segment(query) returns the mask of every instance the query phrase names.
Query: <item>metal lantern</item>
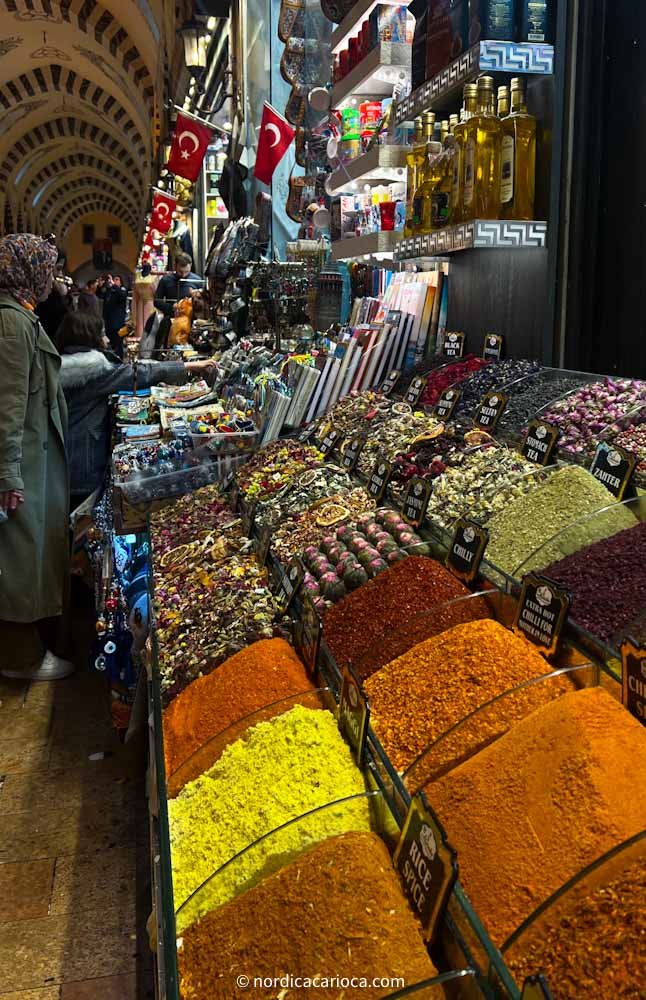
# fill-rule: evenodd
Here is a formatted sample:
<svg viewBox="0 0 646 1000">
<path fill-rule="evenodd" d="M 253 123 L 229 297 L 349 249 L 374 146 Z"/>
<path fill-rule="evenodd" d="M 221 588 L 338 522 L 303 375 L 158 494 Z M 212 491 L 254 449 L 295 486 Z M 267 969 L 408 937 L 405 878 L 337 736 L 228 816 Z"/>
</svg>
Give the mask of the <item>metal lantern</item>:
<svg viewBox="0 0 646 1000">
<path fill-rule="evenodd" d="M 200 77 L 206 69 L 207 63 L 207 48 L 205 42 L 210 33 L 206 24 L 192 17 L 185 20 L 178 32 L 182 38 L 184 46 L 185 65 L 193 77 Z"/>
</svg>

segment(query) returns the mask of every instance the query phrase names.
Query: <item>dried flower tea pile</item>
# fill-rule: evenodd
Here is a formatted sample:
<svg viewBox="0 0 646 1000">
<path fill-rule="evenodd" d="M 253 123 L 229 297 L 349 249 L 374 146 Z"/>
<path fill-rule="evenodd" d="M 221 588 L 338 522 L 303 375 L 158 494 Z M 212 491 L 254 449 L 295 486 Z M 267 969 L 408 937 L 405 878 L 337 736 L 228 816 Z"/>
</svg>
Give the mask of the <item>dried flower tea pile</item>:
<svg viewBox="0 0 646 1000">
<path fill-rule="evenodd" d="M 363 513 L 374 508 L 374 502 L 363 487 L 357 487 L 341 495 L 331 496 L 317 501 L 304 511 L 290 515 L 279 524 L 272 535 L 272 551 L 285 565 L 293 555 L 301 554 L 309 547 L 319 545 L 324 537 L 340 525 L 353 521 Z"/>
<path fill-rule="evenodd" d="M 197 777 L 215 762 L 225 744 L 213 738 L 226 731 L 230 743 L 241 733 L 232 725 L 264 707 L 291 696 L 315 690 L 293 648 L 283 639 L 277 638 L 256 642 L 232 656 L 211 673 L 194 681 L 170 703 L 163 713 L 163 725 L 166 771 L 170 793 L 173 797 L 187 781 Z M 181 783 L 174 780 L 181 767 Z M 211 754 L 206 745 L 214 741 Z M 286 710 L 277 705 L 275 713 Z"/>
<path fill-rule="evenodd" d="M 289 481 L 282 490 L 270 499 L 258 505 L 256 513 L 256 520 L 261 523 L 275 523 L 288 514 L 295 514 L 304 511 L 314 503 L 331 496 L 344 494 L 356 487 L 347 470 L 328 462 L 318 467 L 310 469 Z"/>
<path fill-rule="evenodd" d="M 557 424 L 562 432 L 559 446 L 562 450 L 576 454 L 592 455 L 597 442 L 604 436 L 604 432 L 618 420 L 637 408 L 646 404 L 646 384 L 635 380 L 606 378 L 602 381 L 586 385 L 548 408 L 541 416 L 548 422 Z"/>
<path fill-rule="evenodd" d="M 313 447 L 291 440 L 275 441 L 260 451 L 241 467 L 237 474 L 238 485 L 247 500 L 254 501 L 266 501 L 307 470 L 319 466 L 323 457 L 319 451 Z"/>
<path fill-rule="evenodd" d="M 383 422 L 389 419 L 392 405 L 392 400 L 377 391 L 368 391 L 357 395 L 349 394 L 337 402 L 331 410 L 320 420 L 317 433 L 320 439 L 327 427 L 332 425 L 344 438 L 358 432 L 364 432 L 370 435 L 376 433 Z"/>
<path fill-rule="evenodd" d="M 429 407 L 435 406 L 443 392 L 448 388 L 462 382 L 487 365 L 491 363 L 487 360 L 470 355 L 464 358 L 445 365 L 430 374 L 420 402 Z"/>
<path fill-rule="evenodd" d="M 419 411 L 413 412 L 406 403 L 393 403 L 391 418 L 383 423 L 379 429 L 369 437 L 361 452 L 358 463 L 358 471 L 365 476 L 370 476 L 378 455 L 391 460 L 398 453 L 412 447 L 414 442 L 431 440 L 443 432 L 443 425 L 433 417 L 424 414 Z"/>
<path fill-rule="evenodd" d="M 364 792 L 364 781 L 330 711 L 297 705 L 281 716 L 258 725 L 225 749 L 216 764 L 169 802 L 169 815 L 175 904 L 176 910 L 217 870 L 241 850 L 288 821 L 327 803 L 338 802 L 333 808 L 313 814 L 269 837 L 231 864 L 205 885 L 176 916 L 179 932 L 198 917 L 229 900 L 318 841 L 347 831 L 370 831 L 370 816 L 366 798 L 358 798 L 342 804 L 337 800 Z"/>
<path fill-rule="evenodd" d="M 501 431 L 520 432 L 528 422 L 534 418 L 544 407 L 586 384 L 588 380 L 584 377 L 573 376 L 554 378 L 551 372 L 539 373 L 517 387 L 517 392 L 513 393 L 499 422 L 498 427 Z"/>
<path fill-rule="evenodd" d="M 516 724 L 507 734 L 426 789 L 427 798 L 443 822 L 460 859 L 460 878 L 470 899 L 496 945 L 500 946 L 539 904 L 585 867 L 614 847 L 646 827 L 646 789 L 635 766 L 646 754 L 646 729 L 602 688 L 589 688 L 570 693 L 542 707 Z"/>
<path fill-rule="evenodd" d="M 510 388 L 511 383 L 540 370 L 540 365 L 537 361 L 518 360 L 510 358 L 492 362 L 468 378 L 461 385 L 462 394 L 456 410 L 456 416 L 460 418 L 473 417 L 483 395 L 495 389 L 500 390 L 504 387 L 507 394 L 512 394 L 514 390 Z"/>
<path fill-rule="evenodd" d="M 347 833 L 314 846 L 296 860 L 228 904 L 202 918 L 183 933 L 178 955 L 182 1000 L 247 998 L 266 1000 L 267 989 L 238 987 L 236 979 L 252 970 L 256 977 L 280 978 L 288 970 L 295 977 L 363 977 L 368 980 L 401 978 L 408 986 L 434 977 L 437 973 L 422 942 L 419 927 L 402 892 L 387 849 L 376 833 Z M 309 991 L 326 1000 L 340 1000 L 340 988 L 332 983 Z M 391 988 L 369 987 L 360 992 L 368 1000 L 389 996 Z"/>
</svg>

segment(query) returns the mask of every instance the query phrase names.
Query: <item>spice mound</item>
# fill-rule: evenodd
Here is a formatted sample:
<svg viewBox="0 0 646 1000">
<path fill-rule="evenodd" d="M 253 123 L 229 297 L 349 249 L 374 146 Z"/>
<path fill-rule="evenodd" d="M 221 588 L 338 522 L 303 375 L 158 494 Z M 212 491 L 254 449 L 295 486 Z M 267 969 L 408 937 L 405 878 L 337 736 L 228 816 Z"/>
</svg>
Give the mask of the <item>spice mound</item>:
<svg viewBox="0 0 646 1000">
<path fill-rule="evenodd" d="M 635 516 L 626 508 L 617 504 L 611 493 L 589 472 L 576 466 L 568 466 L 552 474 L 547 481 L 537 486 L 529 493 L 513 502 L 491 519 L 488 525 L 490 537 L 486 559 L 510 574 L 525 573 L 541 568 L 584 547 L 636 524 Z M 604 510 L 591 518 L 585 516 Z"/>
<path fill-rule="evenodd" d="M 314 690 L 301 662 L 290 645 L 282 638 L 258 641 L 231 657 L 213 672 L 196 680 L 172 701 L 163 714 L 165 758 L 170 793 L 173 797 L 188 781 L 197 777 L 215 762 L 226 745 L 223 741 L 215 741 L 210 751 L 206 745 L 218 735 L 226 732 L 227 742 L 232 742 L 240 733 L 237 727 L 231 732 L 233 724 L 264 707 L 293 695 Z M 277 705 L 273 714 L 278 714 L 286 709 Z M 176 773 L 181 766 L 181 774 Z"/>
<path fill-rule="evenodd" d="M 266 838 L 220 872 L 176 914 L 178 930 L 230 899 L 322 839 L 349 831 L 370 831 L 368 803 L 364 797 L 340 804 L 339 800 L 365 791 L 363 779 L 329 711 L 296 706 L 280 717 L 254 726 L 246 735 L 225 749 L 218 762 L 197 780 L 189 783 L 169 805 L 169 813 L 175 904 L 176 910 L 215 872 L 241 850 L 288 821 L 329 802 L 337 804 L 294 823 Z"/>
<path fill-rule="evenodd" d="M 326 614 L 324 621 L 326 642 L 341 667 L 352 663 L 360 678 L 366 678 L 415 644 L 456 624 L 489 616 L 487 605 L 480 599 L 461 601 L 440 609 L 436 606 L 469 595 L 469 590 L 438 562 L 426 557 L 412 556 L 391 567 L 346 597 Z M 437 609 L 433 615 L 424 614 L 432 608 Z"/>
<path fill-rule="evenodd" d="M 457 626 L 417 645 L 370 677 L 364 685 L 372 707 L 372 721 L 375 731 L 397 770 L 406 770 L 426 747 L 467 715 L 492 698 L 529 679 L 550 673 L 549 663 L 523 638 L 516 636 L 496 621 L 486 619 Z M 556 681 L 532 686 L 526 690 L 524 698 L 504 700 L 484 713 L 454 742 L 447 743 L 444 751 L 453 762 L 471 755 L 509 728 L 510 715 L 521 718 L 537 704 L 570 688 L 565 681 Z"/>
<path fill-rule="evenodd" d="M 572 594 L 571 617 L 581 626 L 606 641 L 617 637 L 639 618 L 644 609 L 646 588 L 646 523 L 642 523 L 601 541 L 549 566 L 545 571 L 547 576 L 567 587 Z M 608 587 L 611 573 L 613 582 Z"/>
<path fill-rule="evenodd" d="M 399 977 L 409 986 L 437 975 L 422 941 L 418 924 L 404 898 L 386 846 L 375 833 L 347 833 L 319 844 L 256 887 L 194 924 L 184 932 L 178 955 L 182 1000 L 231 1000 L 235 998 L 266 1000 L 268 989 L 252 986 L 243 990 L 236 982 L 239 975 L 279 978 L 288 970 L 293 977 L 364 977 L 369 981 Z M 310 991 L 327 1000 L 356 995 L 331 983 Z M 359 991 L 369 1000 L 390 996 L 392 988 L 374 986 Z M 306 987 L 294 991 L 294 997 L 311 993 Z M 285 996 L 292 996 L 292 990 L 285 989 Z"/>
<path fill-rule="evenodd" d="M 527 930 L 504 956 L 519 985 L 539 968 L 547 977 L 554 1000 L 587 1000 L 591 997 L 640 1000 L 643 996 L 646 926 L 646 848 L 642 840 L 639 859 L 627 864 L 622 855 L 601 867 L 602 882 L 592 886 L 600 877 L 596 872 L 584 878 L 549 907 Z M 616 865 L 623 860 L 620 871 Z M 612 875 L 605 871 L 611 867 Z"/>
<path fill-rule="evenodd" d="M 646 827 L 646 790 L 634 766 L 646 753 L 646 729 L 600 687 L 575 691 L 538 709 L 495 743 L 427 788 L 427 797 L 445 825 L 449 839 L 459 853 L 461 882 L 496 945 L 500 946 L 533 910 L 579 871 L 618 844 Z"/>
</svg>

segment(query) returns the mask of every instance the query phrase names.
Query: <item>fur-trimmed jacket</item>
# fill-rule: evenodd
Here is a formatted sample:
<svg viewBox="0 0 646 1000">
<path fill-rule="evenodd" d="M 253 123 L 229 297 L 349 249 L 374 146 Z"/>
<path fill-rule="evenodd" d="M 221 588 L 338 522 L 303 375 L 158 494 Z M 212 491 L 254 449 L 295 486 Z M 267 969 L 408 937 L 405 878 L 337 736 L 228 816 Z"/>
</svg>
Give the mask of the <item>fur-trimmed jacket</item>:
<svg viewBox="0 0 646 1000">
<path fill-rule="evenodd" d="M 111 436 L 109 401 L 110 395 L 134 389 L 145 389 L 160 383 L 181 384 L 186 380 L 186 370 L 182 362 L 146 362 L 135 365 L 122 363 L 111 353 L 84 347 L 68 347 L 63 351 L 60 379 L 67 403 L 69 418 L 68 438 L 67 442 L 72 495 L 76 501 L 90 494 L 102 484 L 109 461 Z"/>
</svg>

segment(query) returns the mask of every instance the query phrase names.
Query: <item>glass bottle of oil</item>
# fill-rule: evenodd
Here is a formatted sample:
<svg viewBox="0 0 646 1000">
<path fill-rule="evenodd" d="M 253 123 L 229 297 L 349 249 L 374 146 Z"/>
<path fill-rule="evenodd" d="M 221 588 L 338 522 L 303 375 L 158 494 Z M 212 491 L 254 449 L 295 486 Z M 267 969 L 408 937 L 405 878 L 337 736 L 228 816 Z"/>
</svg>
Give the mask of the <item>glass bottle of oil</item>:
<svg viewBox="0 0 646 1000">
<path fill-rule="evenodd" d="M 536 151 L 536 119 L 527 112 L 525 85 L 523 78 L 514 78 L 511 82 L 511 113 L 503 116 L 501 121 L 503 132 L 502 145 L 501 218 L 528 221 L 534 218 Z"/>
<path fill-rule="evenodd" d="M 451 114 L 449 120 L 449 129 L 451 134 L 454 134 L 456 126 L 459 124 L 459 116 L 456 114 Z"/>
<path fill-rule="evenodd" d="M 483 76 L 477 81 L 478 101 L 478 111 L 468 126 L 468 136 L 475 134 L 476 145 L 475 158 L 475 180 L 474 189 L 475 219 L 496 219 L 500 217 L 500 209 L 502 126 L 494 110 L 494 82 L 491 76 Z"/>
<path fill-rule="evenodd" d="M 413 145 L 407 156 L 408 171 L 407 188 L 406 220 L 404 230 L 404 236 L 410 236 L 414 233 L 413 222 L 413 201 L 415 193 L 421 182 L 421 174 L 426 163 L 428 142 L 431 141 L 435 124 L 435 113 L 428 112 L 415 120 L 415 129 Z"/>
<path fill-rule="evenodd" d="M 432 140 L 427 147 L 427 160 L 422 172 L 422 180 L 415 194 L 413 201 L 413 232 L 417 235 L 429 234 L 433 229 L 433 223 L 434 213 L 438 215 L 439 209 L 437 192 L 444 178 L 445 168 L 442 146 L 439 142 Z"/>
<path fill-rule="evenodd" d="M 452 196 L 452 222 L 458 223 L 472 217 L 474 209 L 473 203 L 475 160 L 475 136 L 467 154 L 467 123 L 477 112 L 477 84 L 467 84 L 464 88 L 464 101 L 460 121 L 454 129 L 457 151 L 454 160 L 454 178 Z M 468 190 L 469 197 L 468 202 L 465 196 Z"/>
</svg>

